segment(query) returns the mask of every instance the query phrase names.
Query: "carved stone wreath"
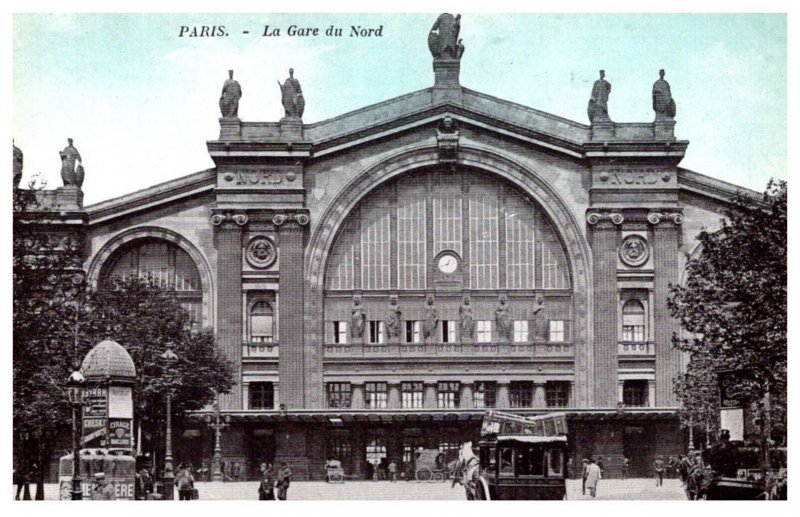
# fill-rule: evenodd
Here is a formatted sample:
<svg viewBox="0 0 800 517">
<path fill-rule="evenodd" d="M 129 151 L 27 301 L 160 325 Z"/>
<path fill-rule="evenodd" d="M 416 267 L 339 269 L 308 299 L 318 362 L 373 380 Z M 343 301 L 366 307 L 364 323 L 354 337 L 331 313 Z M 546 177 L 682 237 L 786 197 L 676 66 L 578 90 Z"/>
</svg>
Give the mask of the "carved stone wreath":
<svg viewBox="0 0 800 517">
<path fill-rule="evenodd" d="M 273 243 L 268 237 L 260 236 L 252 239 L 249 244 L 246 251 L 246 260 L 251 266 L 258 269 L 262 269 L 270 267 L 275 261 L 277 257 L 277 253 Z"/>
<path fill-rule="evenodd" d="M 637 235 L 628 235 L 623 241 L 619 251 L 620 258 L 625 265 L 632 267 L 639 267 L 646 263 L 649 257 L 649 249 L 647 241 L 644 237 Z"/>
</svg>

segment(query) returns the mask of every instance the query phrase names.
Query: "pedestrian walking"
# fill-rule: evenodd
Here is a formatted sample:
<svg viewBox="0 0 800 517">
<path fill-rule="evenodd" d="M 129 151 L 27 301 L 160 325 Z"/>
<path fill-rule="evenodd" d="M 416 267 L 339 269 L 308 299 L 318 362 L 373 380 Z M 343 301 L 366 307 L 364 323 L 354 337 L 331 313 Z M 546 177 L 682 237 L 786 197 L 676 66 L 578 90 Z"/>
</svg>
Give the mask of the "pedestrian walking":
<svg viewBox="0 0 800 517">
<path fill-rule="evenodd" d="M 654 467 L 656 476 L 656 486 L 659 487 L 663 486 L 663 478 L 666 465 L 662 456 L 658 456 L 654 463 Z"/>
<path fill-rule="evenodd" d="M 589 487 L 590 494 L 592 498 L 596 497 L 597 490 L 597 486 L 600 479 L 602 479 L 602 472 L 598 464 L 592 459 L 587 467 L 585 484 L 588 489 Z"/>
<path fill-rule="evenodd" d="M 629 465 L 630 461 L 628 457 L 627 456 L 623 456 L 622 473 L 622 480 L 626 480 L 628 476 Z"/>
<path fill-rule="evenodd" d="M 281 467 L 278 472 L 277 479 L 277 496 L 278 500 L 287 500 L 288 490 L 291 481 L 292 471 L 287 462 L 282 462 Z"/>
<path fill-rule="evenodd" d="M 107 482 L 105 474 L 103 472 L 99 472 L 94 475 L 95 480 L 91 492 L 91 500 L 116 500 L 116 495 L 115 490 L 113 485 Z"/>
<path fill-rule="evenodd" d="M 177 475 L 174 482 L 179 492 L 179 500 L 193 500 L 194 479 L 187 465 L 181 464 Z"/>
<path fill-rule="evenodd" d="M 605 472 L 604 466 L 603 459 L 602 457 L 598 457 L 596 463 L 596 464 L 600 470 L 601 474 L 604 474 Z"/>
<path fill-rule="evenodd" d="M 390 479 L 393 483 L 397 481 L 397 466 L 395 462 L 391 461 L 388 466 L 388 470 Z"/>
<path fill-rule="evenodd" d="M 235 461 L 232 467 L 232 477 L 234 482 L 238 482 L 240 480 L 242 468 L 238 461 Z"/>
<path fill-rule="evenodd" d="M 678 474 L 681 481 L 682 485 L 685 485 L 687 480 L 688 476 L 689 469 L 687 459 L 682 455 L 678 456 L 677 466 Z"/>
<path fill-rule="evenodd" d="M 30 489 L 29 485 L 30 479 L 29 469 L 23 467 L 18 470 L 14 470 L 14 482 L 17 487 L 15 500 L 20 500 L 20 491 L 23 495 L 23 500 L 31 500 Z"/>
<path fill-rule="evenodd" d="M 275 479 L 273 474 L 273 470 L 271 465 L 267 463 L 262 463 L 261 470 L 261 481 L 258 490 L 259 500 L 275 500 L 275 495 L 274 491 L 275 485 Z"/>
<path fill-rule="evenodd" d="M 586 483 L 588 471 L 589 461 L 588 459 L 583 459 L 582 462 L 582 495 L 586 495 Z"/>
</svg>

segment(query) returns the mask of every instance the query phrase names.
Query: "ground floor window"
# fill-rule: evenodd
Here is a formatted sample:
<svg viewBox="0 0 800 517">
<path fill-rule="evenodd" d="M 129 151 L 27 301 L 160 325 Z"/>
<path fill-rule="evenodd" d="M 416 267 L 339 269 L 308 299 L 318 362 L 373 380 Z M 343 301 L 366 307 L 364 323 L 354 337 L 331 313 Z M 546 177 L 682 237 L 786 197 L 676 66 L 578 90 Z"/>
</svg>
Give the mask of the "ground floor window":
<svg viewBox="0 0 800 517">
<path fill-rule="evenodd" d="M 327 383 L 327 400 L 329 408 L 349 408 L 351 405 L 351 387 L 350 383 Z"/>
<path fill-rule="evenodd" d="M 457 408 L 459 404 L 459 382 L 439 382 L 437 392 L 437 408 Z"/>
<path fill-rule="evenodd" d="M 249 396 L 248 405 L 248 409 L 261 410 L 274 409 L 274 387 L 272 382 L 254 382 L 249 384 L 248 389 Z"/>
<path fill-rule="evenodd" d="M 646 380 L 625 380 L 623 383 L 623 404 L 627 406 L 641 407 L 648 406 L 649 398 L 649 382 Z"/>
<path fill-rule="evenodd" d="M 474 408 L 491 408 L 496 407 L 497 382 L 480 381 L 475 383 L 473 395 Z"/>
<path fill-rule="evenodd" d="M 402 408 L 423 408 L 423 382 L 402 382 L 401 384 Z"/>
<path fill-rule="evenodd" d="M 514 381 L 510 383 L 509 396 L 510 394 L 510 404 L 512 408 L 523 408 L 532 407 L 533 403 L 533 382 L 529 381 Z"/>
<path fill-rule="evenodd" d="M 545 385 L 545 397 L 547 407 L 568 407 L 570 400 L 571 383 L 568 381 L 548 381 Z"/>
<path fill-rule="evenodd" d="M 369 382 L 365 384 L 366 405 L 370 409 L 386 409 L 388 401 L 387 392 L 387 383 L 383 382 Z"/>
</svg>

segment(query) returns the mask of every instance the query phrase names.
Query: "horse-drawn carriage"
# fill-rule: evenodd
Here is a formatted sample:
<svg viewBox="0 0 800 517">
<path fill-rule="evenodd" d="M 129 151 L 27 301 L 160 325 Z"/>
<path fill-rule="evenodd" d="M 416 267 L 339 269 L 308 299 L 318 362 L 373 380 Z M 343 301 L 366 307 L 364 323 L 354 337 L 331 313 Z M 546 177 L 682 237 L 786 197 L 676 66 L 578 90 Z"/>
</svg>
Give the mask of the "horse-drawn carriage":
<svg viewBox="0 0 800 517">
<path fill-rule="evenodd" d="M 326 476 L 326 480 L 330 483 L 344 483 L 345 473 L 340 461 L 336 460 L 329 460 L 325 466 Z"/>
<path fill-rule="evenodd" d="M 567 456 L 566 419 L 565 414 L 553 414 L 527 418 L 509 414 L 489 411 L 484 415 L 478 456 L 473 452 L 471 443 L 464 444 L 459 455 L 459 469 L 462 473 L 460 481 L 464 486 L 468 500 L 523 499 L 566 499 Z"/>
<path fill-rule="evenodd" d="M 445 454 L 437 449 L 420 449 L 415 454 L 415 458 L 414 462 L 415 468 L 415 479 L 418 481 L 443 481 L 448 478 L 450 473 L 445 458 Z"/>
</svg>

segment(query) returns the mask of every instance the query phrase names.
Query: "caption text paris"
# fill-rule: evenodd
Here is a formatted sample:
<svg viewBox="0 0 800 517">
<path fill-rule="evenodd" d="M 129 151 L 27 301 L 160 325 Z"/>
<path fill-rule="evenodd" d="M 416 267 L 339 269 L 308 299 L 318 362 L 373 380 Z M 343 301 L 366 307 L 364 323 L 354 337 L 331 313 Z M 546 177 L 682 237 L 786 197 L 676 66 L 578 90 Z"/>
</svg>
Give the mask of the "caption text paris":
<svg viewBox="0 0 800 517">
<path fill-rule="evenodd" d="M 315 36 L 338 37 L 348 36 L 353 37 L 383 37 L 383 25 L 376 27 L 366 27 L 358 25 L 351 25 L 348 29 L 331 25 L 324 29 L 317 27 L 306 27 L 293 24 L 284 30 L 280 27 L 265 25 L 262 33 L 262 37 L 279 37 L 284 35 L 291 37 L 311 37 Z M 193 26 L 180 26 L 179 37 L 199 38 L 216 37 L 225 37 L 230 36 L 231 32 L 225 25 L 195 25 Z M 250 30 L 242 30 L 241 34 L 250 34 Z"/>
</svg>

